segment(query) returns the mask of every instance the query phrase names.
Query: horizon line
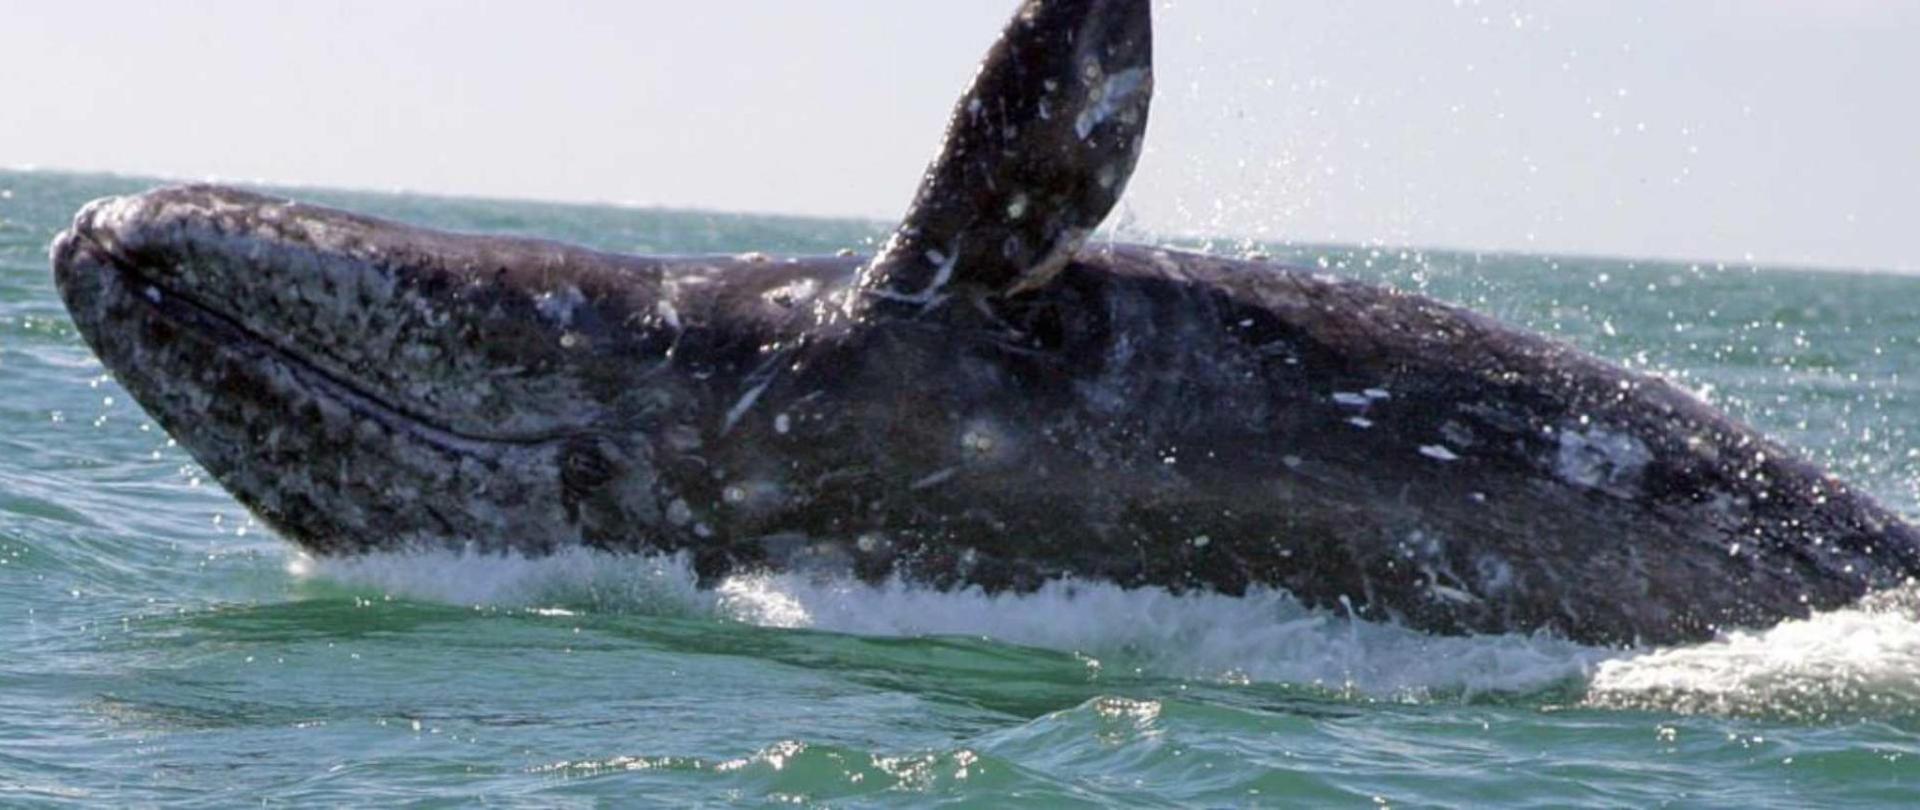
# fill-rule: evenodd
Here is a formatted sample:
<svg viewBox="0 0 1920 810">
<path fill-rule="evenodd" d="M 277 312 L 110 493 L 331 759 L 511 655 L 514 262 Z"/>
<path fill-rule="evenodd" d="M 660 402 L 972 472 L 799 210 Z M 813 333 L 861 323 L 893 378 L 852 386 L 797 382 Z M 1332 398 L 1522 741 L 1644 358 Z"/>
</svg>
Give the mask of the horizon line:
<svg viewBox="0 0 1920 810">
<path fill-rule="evenodd" d="M 1133 227 L 1122 233 L 1121 239 L 1138 238 L 1169 247 L 1172 241 L 1222 242 L 1260 247 L 1336 251 L 1366 250 L 1482 256 L 1486 255 L 1614 262 L 1628 264 L 1661 264 L 1708 267 L 1717 271 L 1794 272 L 1870 275 L 1920 276 L 1920 266 L 1875 266 L 1815 260 L 1744 258 L 1737 260 L 1711 258 L 1600 253 L 1574 249 L 1535 250 L 1507 247 L 1437 245 L 1365 240 L 1350 242 L 1327 242 L 1311 240 L 1276 240 L 1194 229 L 1158 229 Z M 156 172 L 80 169 L 34 164 L 0 165 L 0 172 L 23 174 L 56 174 L 169 184 L 202 183 L 269 189 L 304 190 L 459 201 L 532 204 L 561 207 L 604 208 L 829 222 L 871 224 L 883 235 L 894 220 L 863 214 L 801 213 L 786 211 L 724 209 L 650 201 L 502 195 L 394 187 L 381 188 L 259 178 L 239 178 L 210 174 L 195 177 Z M 1215 252 L 1205 245 L 1195 251 L 1244 257 L 1258 251 Z M 1112 233 L 1116 226 L 1111 218 L 1094 231 Z"/>
</svg>

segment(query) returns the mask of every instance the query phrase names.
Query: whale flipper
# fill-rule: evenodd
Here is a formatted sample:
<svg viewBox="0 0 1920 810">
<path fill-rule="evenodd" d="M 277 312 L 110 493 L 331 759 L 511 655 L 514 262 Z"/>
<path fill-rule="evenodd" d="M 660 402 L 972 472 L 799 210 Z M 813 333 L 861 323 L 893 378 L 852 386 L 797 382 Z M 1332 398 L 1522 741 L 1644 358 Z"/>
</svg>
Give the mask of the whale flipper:
<svg viewBox="0 0 1920 810">
<path fill-rule="evenodd" d="M 973 83 L 956 105 L 941 152 L 928 168 L 909 211 L 884 248 L 862 272 L 861 286 L 869 302 L 895 302 L 923 308 L 958 288 L 983 296 L 1039 286 L 1063 267 L 1118 200 L 1136 164 L 1146 127 L 1152 87 L 1150 0 L 1026 0 L 988 54 Z"/>
</svg>

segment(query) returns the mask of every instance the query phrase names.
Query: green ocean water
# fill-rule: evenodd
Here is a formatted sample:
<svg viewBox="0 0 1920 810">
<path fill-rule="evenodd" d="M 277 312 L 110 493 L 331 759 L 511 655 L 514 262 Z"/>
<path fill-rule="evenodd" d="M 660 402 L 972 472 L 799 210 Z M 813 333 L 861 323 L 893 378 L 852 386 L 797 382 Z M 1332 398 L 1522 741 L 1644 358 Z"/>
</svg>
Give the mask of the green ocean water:
<svg viewBox="0 0 1920 810">
<path fill-rule="evenodd" d="M 741 578 L 702 592 L 679 560 L 574 553 L 538 561 L 429 555 L 314 563 L 256 524 L 149 421 L 94 360 L 64 315 L 47 271 L 46 244 L 86 199 L 146 188 L 144 180 L 0 171 L 0 806 L 286 805 L 601 806 L 691 805 L 1820 807 L 1920 805 L 1920 594 L 1898 593 L 1811 620 L 1678 649 L 1603 650 L 1536 636 L 1438 638 L 1303 609 L 1279 592 L 1234 599 L 1122 591 L 1090 582 L 1012 598 L 774 577 Z M 1563 338 L 1616 361 L 1667 374 L 1913 516 L 1920 516 L 1919 278 L 1883 274 L 1578 258 L 1269 245 L 1276 257 L 1433 294 Z M 620 251 L 820 253 L 871 246 L 878 224 L 300 190 L 288 194 L 438 227 L 544 236 Z"/>
</svg>

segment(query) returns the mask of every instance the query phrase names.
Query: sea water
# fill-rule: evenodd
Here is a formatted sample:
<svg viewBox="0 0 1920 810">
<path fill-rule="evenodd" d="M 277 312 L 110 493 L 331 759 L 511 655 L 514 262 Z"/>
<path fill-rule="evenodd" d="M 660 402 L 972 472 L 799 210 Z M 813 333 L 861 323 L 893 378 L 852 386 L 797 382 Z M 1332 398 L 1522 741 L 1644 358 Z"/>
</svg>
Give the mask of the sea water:
<svg viewBox="0 0 1920 810">
<path fill-rule="evenodd" d="M 1067 581 L 1019 596 L 779 575 L 740 576 L 702 590 L 684 559 L 574 551 L 536 560 L 437 553 L 310 560 L 254 521 L 117 387 L 68 322 L 48 275 L 46 244 L 86 199 L 147 188 L 149 180 L 0 171 L 0 805 L 448 805 L 535 806 L 742 804 L 1047 806 L 1901 806 L 1920 802 L 1920 593 L 1885 593 L 1855 607 L 1690 646 L 1624 650 L 1583 646 L 1541 635 L 1437 637 L 1303 607 L 1278 589 L 1229 598 Z M 1920 514 L 1919 279 L 1882 273 L 1658 261 L 1182 240 L 1189 247 L 1274 258 L 1439 296 L 1671 379 L 1808 455 L 1907 515 Z M 820 253 L 871 249 L 883 224 L 298 190 L 288 194 L 432 226 L 556 238 L 616 251 Z"/>
</svg>

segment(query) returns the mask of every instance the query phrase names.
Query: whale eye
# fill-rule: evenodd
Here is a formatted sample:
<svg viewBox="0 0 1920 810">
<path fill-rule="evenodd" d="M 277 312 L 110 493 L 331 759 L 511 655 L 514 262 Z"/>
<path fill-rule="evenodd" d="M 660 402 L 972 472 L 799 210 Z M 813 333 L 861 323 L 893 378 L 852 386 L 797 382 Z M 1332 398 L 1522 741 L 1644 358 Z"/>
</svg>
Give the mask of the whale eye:
<svg viewBox="0 0 1920 810">
<path fill-rule="evenodd" d="M 612 477 L 613 465 L 598 449 L 585 442 L 574 442 L 567 446 L 562 466 L 562 476 L 571 488 L 590 488 L 606 483 Z"/>
<path fill-rule="evenodd" d="M 602 487 L 614 478 L 617 466 L 593 443 L 586 440 L 576 440 L 567 443 L 562 450 L 560 462 L 560 479 L 563 503 L 570 515 L 577 515 L 578 503 L 584 498 Z"/>
</svg>

